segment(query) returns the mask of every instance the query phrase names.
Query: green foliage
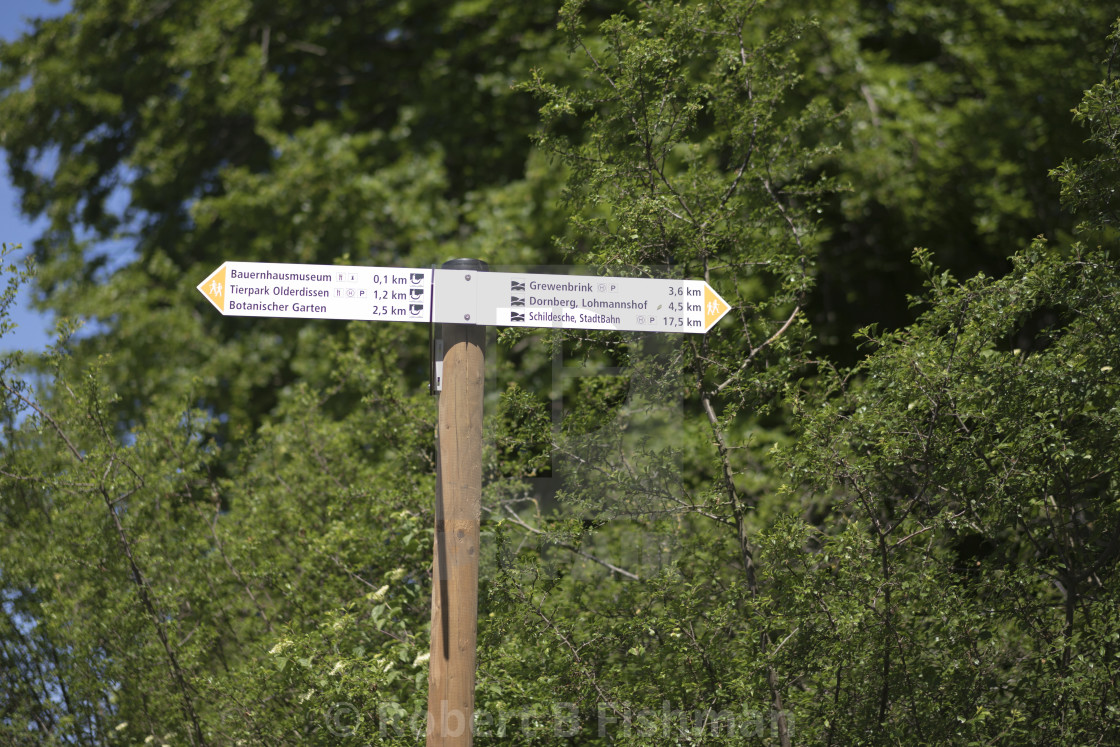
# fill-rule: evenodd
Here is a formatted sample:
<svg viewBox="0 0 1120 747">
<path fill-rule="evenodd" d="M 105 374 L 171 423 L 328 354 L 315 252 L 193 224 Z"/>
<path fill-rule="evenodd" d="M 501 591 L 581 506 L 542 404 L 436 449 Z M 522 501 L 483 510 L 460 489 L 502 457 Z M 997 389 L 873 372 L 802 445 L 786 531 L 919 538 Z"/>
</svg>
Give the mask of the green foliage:
<svg viewBox="0 0 1120 747">
<path fill-rule="evenodd" d="M 975 0 L 897 0 L 887 2 L 784 3 L 771 6 L 774 18 L 783 19 L 799 13 L 820 18 L 816 33 L 805 33 L 797 46 L 807 94 L 818 93 L 849 113 L 834 130 L 842 148 L 823 167 L 849 186 L 824 207 L 823 222 L 829 235 L 822 245 L 820 290 L 810 307 L 822 341 L 833 356 L 850 363 L 858 357 L 850 347 L 850 335 L 864 325 L 875 323 L 894 329 L 913 320 L 904 295 L 920 291 L 922 279 L 907 262 L 914 247 L 929 247 L 939 263 L 965 278 L 979 271 L 1001 276 L 1011 268 L 1007 258 L 1040 233 L 1066 243 L 1075 225 L 1058 200 L 1058 188 L 1046 173 L 1064 159 L 1083 160 L 1092 152 L 1068 117 L 1084 91 L 1101 79 L 1105 29 L 1115 19 L 1115 6 L 1102 2 Z"/>
<path fill-rule="evenodd" d="M 800 651 L 828 664 L 808 690 L 813 715 L 810 740 L 860 744 L 905 740 L 926 743 L 1108 743 L 1116 740 L 1117 651 L 1118 481 L 1113 464 L 1120 434 L 1116 364 L 1119 278 L 1113 248 L 1075 243 L 1065 251 L 1038 239 L 1015 256 L 1013 270 L 998 280 L 980 274 L 962 283 L 936 270 L 929 251 L 916 252 L 915 263 L 927 278 L 927 291 L 914 302 L 927 310 L 906 330 L 864 337 L 873 352 L 852 372 L 825 371 L 811 395 L 796 397 L 802 434 L 790 455 L 794 478 L 809 502 L 827 507 L 828 520 L 815 526 L 794 522 L 805 548 L 795 567 L 808 584 L 791 593 L 791 615 L 805 630 Z M 1113 157 L 1108 128 L 1117 106 L 1098 86 L 1087 93 L 1077 115 Z M 1085 166 L 1069 161 L 1058 174 L 1067 188 L 1102 163 L 1103 155 Z M 1087 225 L 1100 228 L 1114 220 L 1104 188 Z"/>
<path fill-rule="evenodd" d="M 813 536 L 812 560 L 803 560 L 806 577 L 826 583 L 805 596 L 795 615 L 811 625 L 834 670 L 819 678 L 820 738 L 860 744 L 863 724 L 873 718 L 886 735 L 917 735 L 921 742 L 1009 740 L 1051 744 L 1109 742 L 1117 737 L 1108 709 L 1116 697 L 1114 626 L 1118 481 L 1110 458 L 1120 444 L 1115 371 L 1120 280 L 1109 252 L 1078 247 L 1070 257 L 1039 243 L 1017 257 L 1014 271 L 998 281 L 980 276 L 960 285 L 944 276 L 931 278 L 927 312 L 907 331 L 868 338 L 877 348 L 848 383 L 833 381 L 841 394 L 803 403 L 804 440 L 797 451 L 798 471 L 815 490 L 837 491 L 829 523 Z M 848 660 L 852 614 L 866 655 Z M 862 599 L 855 610 L 845 596 Z"/>
<path fill-rule="evenodd" d="M 1120 205 L 1117 201 L 1115 186 L 1117 175 L 1117 154 L 1120 150 L 1120 127 L 1114 117 L 1119 108 L 1120 83 L 1116 76 L 1115 66 L 1120 63 L 1120 25 L 1113 25 L 1107 77 L 1087 91 L 1082 101 L 1074 111 L 1074 119 L 1091 129 L 1090 141 L 1100 148 L 1094 158 L 1079 163 L 1069 158 L 1051 174 L 1060 182 L 1063 202 L 1084 216 L 1083 228 L 1114 230 L 1115 219 Z"/>
<path fill-rule="evenodd" d="M 498 668 L 510 688 L 531 680 L 543 683 L 513 701 L 518 708 L 558 699 L 578 714 L 580 743 L 642 744 L 671 739 L 745 743 L 764 735 L 789 743 L 781 677 L 768 654 L 776 632 L 750 534 L 764 524 L 755 517 L 779 512 L 769 482 L 754 475 L 775 435 L 761 418 L 800 363 L 806 339 L 802 308 L 813 282 L 814 232 L 810 214 L 827 183 L 807 173 L 829 148 L 812 144 L 808 135 L 830 117 L 821 105 L 791 112 L 786 99 L 799 82 L 787 44 L 798 28 L 753 35 L 758 12 L 750 3 L 651 8 L 592 27 L 581 23 L 581 3 L 568 3 L 560 13 L 574 53 L 585 60 L 588 76 L 580 85 L 562 85 L 541 70 L 526 87 L 541 99 L 543 129 L 537 141 L 573 173 L 565 197 L 577 235 L 562 244 L 571 257 L 617 275 L 650 272 L 707 279 L 733 303 L 734 313 L 703 339 L 672 342 L 634 335 L 576 338 L 585 373 L 563 389 L 564 415 L 558 427 L 534 437 L 552 442 L 554 499 L 544 501 L 528 492 L 504 494 L 497 575 L 489 588 L 494 614 L 484 669 Z M 515 540 L 526 529 L 536 542 Z M 536 662 L 522 652 L 539 651 Z"/>
<path fill-rule="evenodd" d="M 425 500 L 432 491 L 429 419 L 416 419 L 431 403 L 402 394 L 397 381 L 368 379 L 368 361 L 341 350 L 334 359 L 339 388 L 350 387 L 368 404 L 339 421 L 329 413 L 330 403 L 301 385 L 285 396 L 274 423 L 262 429 L 232 462 L 211 437 L 205 415 L 168 406 L 151 405 L 147 424 L 122 442 L 112 430 L 112 404 L 99 369 L 75 370 L 69 358 L 57 358 L 56 380 L 68 396 L 45 403 L 30 400 L 31 415 L 9 430 L 5 443 L 3 571 L 8 642 L 17 641 L 15 669 L 26 686 L 14 692 L 13 712 L 28 716 L 4 721 L 11 739 L 38 733 L 59 741 L 138 743 L 150 738 L 170 743 L 285 742 L 300 737 L 331 744 L 336 702 L 373 713 L 386 693 L 413 707 L 424 701 L 417 691 L 426 674 L 415 659 L 428 648 L 416 620 L 427 616 L 426 577 L 432 539 Z M 382 542 L 372 542 L 363 527 L 386 526 Z M 368 329 L 354 328 L 360 346 Z"/>
<path fill-rule="evenodd" d="M 43 304 L 99 333 L 73 342 L 76 355 L 96 358 L 109 340 L 130 340 L 114 351 L 111 374 L 127 426 L 143 419 L 145 403 L 162 391 L 190 392 L 207 410 L 255 426 L 278 403 L 274 392 L 301 377 L 300 359 L 324 356 L 298 324 L 225 321 L 205 306 L 193 286 L 226 259 L 423 266 L 458 255 L 479 256 L 494 263 L 545 259 L 557 221 L 549 197 L 559 174 L 534 161 L 528 139 L 537 119 L 531 98 L 510 88 L 536 65 L 557 65 L 553 12 L 539 4 L 419 2 L 388 6 L 354 0 L 314 9 L 301 2 L 253 3 L 248 0 L 214 0 L 192 5 L 82 0 L 60 19 L 40 22 L 34 33 L 0 48 L 0 128 L 12 175 L 28 215 L 49 217 L 51 225 L 35 246 Z M 126 243 L 104 251 L 95 242 L 116 238 Z M 339 335 L 340 324 L 315 334 Z M 418 359 L 407 370 L 425 370 Z"/>
<path fill-rule="evenodd" d="M 734 306 L 707 336 L 503 330 L 489 344 L 476 739 L 479 744 L 1105 744 L 1117 742 L 1118 592 L 1118 277 L 1112 228 L 1117 109 L 1112 72 L 1087 92 L 1071 123 L 1068 111 L 1100 75 L 1109 8 L 1102 3 L 899 2 L 651 4 L 450 2 L 302 4 L 215 0 L 191 4 L 75 0 L 73 12 L 0 49 L 0 130 L 25 211 L 51 220 L 36 246 L 38 302 L 62 314 L 59 343 L 41 357 L 10 353 L 0 360 L 0 742 L 18 744 L 416 744 L 426 724 L 436 403 L 426 395 L 427 339 L 421 326 L 221 318 L 193 289 L 223 259 L 424 266 L 458 255 L 532 267 L 563 259 L 609 275 L 704 278 Z M 1077 242 L 1057 200 L 1058 187 L 1087 230 Z M 1 333 L 21 274 L 11 267 L 0 309 Z M 128 257 L 97 254 L 115 237 L 130 246 Z"/>
</svg>

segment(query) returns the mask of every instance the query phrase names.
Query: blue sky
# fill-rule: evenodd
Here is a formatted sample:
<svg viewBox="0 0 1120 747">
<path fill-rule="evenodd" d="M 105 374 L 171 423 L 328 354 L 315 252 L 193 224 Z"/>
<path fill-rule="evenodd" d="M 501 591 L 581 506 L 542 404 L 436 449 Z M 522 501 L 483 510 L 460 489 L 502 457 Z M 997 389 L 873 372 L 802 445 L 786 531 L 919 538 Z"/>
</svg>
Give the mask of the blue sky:
<svg viewBox="0 0 1120 747">
<path fill-rule="evenodd" d="M 5 157 L 0 168 L 0 242 L 11 244 L 22 244 L 26 248 L 43 227 L 43 222 L 31 223 L 19 214 L 17 194 L 10 185 Z M 69 0 L 53 3 L 46 0 L 0 0 L 0 36 L 5 40 L 16 38 L 29 26 L 25 18 L 34 17 L 56 16 L 66 12 L 69 6 Z M 19 327 L 0 341 L 0 349 L 43 349 L 49 342 L 50 320 L 35 313 L 30 307 L 28 296 L 24 292 L 12 317 Z M 26 252 L 21 252 L 18 256 L 22 257 Z"/>
</svg>

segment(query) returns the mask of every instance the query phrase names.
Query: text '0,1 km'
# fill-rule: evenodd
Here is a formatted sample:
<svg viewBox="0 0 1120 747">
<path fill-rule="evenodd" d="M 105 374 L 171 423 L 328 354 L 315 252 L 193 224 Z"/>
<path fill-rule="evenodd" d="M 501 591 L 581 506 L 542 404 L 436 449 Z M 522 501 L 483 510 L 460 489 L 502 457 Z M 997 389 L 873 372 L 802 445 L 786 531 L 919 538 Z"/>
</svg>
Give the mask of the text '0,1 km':
<svg viewBox="0 0 1120 747">
<path fill-rule="evenodd" d="M 707 333 L 731 308 L 705 281 L 690 280 L 560 275 L 409 268 L 238 262 L 224 263 L 196 287 L 223 315 L 294 318 L 430 322 L 458 324 L 695 333 Z"/>
</svg>

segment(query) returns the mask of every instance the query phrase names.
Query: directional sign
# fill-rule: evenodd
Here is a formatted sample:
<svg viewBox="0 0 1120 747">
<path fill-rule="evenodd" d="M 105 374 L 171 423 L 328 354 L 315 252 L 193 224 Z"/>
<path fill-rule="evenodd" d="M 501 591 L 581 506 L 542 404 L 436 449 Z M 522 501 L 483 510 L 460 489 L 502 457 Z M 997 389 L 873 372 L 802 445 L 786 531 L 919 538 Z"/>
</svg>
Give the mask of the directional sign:
<svg viewBox="0 0 1120 747">
<path fill-rule="evenodd" d="M 466 273 L 454 270 L 434 270 L 433 322 L 504 326 L 551 327 L 567 329 L 605 329 L 659 332 L 705 333 L 730 310 L 730 305 L 704 281 L 660 279 L 486 272 Z"/>
<path fill-rule="evenodd" d="M 706 334 L 731 308 L 705 281 L 374 267 L 242 262 L 230 262 L 223 264 L 196 288 L 223 314 L 237 316 L 429 322 L 497 326 L 513 326 L 693 333 Z"/>
<path fill-rule="evenodd" d="M 196 288 L 224 315 L 268 317 L 429 322 L 431 317 L 431 270 L 384 267 L 235 262 L 225 262 Z"/>
</svg>

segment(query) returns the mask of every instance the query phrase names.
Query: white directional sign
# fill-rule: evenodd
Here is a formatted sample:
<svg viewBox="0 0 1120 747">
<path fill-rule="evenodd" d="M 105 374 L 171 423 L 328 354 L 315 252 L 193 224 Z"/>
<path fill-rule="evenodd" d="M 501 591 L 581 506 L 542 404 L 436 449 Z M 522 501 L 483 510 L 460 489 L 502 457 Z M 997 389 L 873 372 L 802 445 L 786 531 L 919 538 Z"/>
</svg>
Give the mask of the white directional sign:
<svg viewBox="0 0 1120 747">
<path fill-rule="evenodd" d="M 465 273 L 457 270 L 434 270 L 433 322 L 502 326 L 551 327 L 569 329 L 592 329 L 658 332 L 705 333 L 730 310 L 730 306 L 705 281 L 662 279 L 485 272 Z"/>
<path fill-rule="evenodd" d="M 384 267 L 235 262 L 225 262 L 196 288 L 224 315 L 298 318 L 429 322 L 431 318 L 431 270 Z"/>
<path fill-rule="evenodd" d="M 224 315 L 241 316 L 428 322 L 498 326 L 511 326 L 693 333 L 706 334 L 731 308 L 705 281 L 374 267 L 237 262 L 224 263 L 196 288 Z"/>
</svg>

